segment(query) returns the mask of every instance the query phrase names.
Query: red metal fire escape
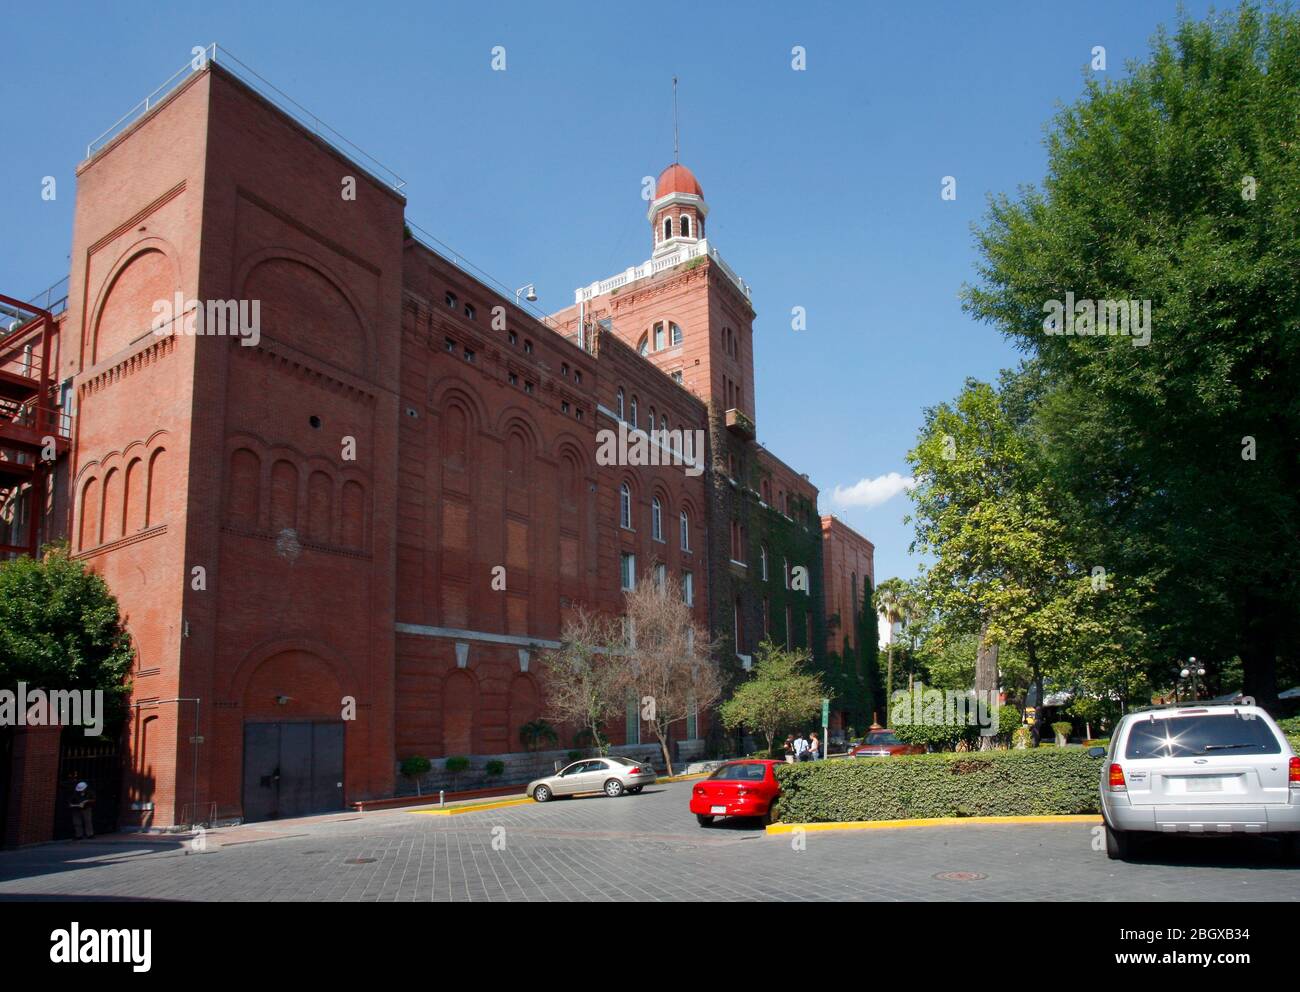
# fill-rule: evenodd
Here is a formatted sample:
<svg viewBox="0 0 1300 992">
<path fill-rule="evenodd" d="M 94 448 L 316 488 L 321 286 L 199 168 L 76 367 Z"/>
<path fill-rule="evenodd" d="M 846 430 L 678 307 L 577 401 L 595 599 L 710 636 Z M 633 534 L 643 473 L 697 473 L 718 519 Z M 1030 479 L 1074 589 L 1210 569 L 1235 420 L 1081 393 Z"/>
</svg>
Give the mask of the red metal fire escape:
<svg viewBox="0 0 1300 992">
<path fill-rule="evenodd" d="M 16 554 L 37 555 L 45 513 L 44 500 L 58 459 L 66 454 L 71 444 L 71 418 L 58 408 L 52 364 L 55 317 L 49 310 L 0 294 L 0 314 L 17 324 L 0 338 L 0 560 Z"/>
</svg>

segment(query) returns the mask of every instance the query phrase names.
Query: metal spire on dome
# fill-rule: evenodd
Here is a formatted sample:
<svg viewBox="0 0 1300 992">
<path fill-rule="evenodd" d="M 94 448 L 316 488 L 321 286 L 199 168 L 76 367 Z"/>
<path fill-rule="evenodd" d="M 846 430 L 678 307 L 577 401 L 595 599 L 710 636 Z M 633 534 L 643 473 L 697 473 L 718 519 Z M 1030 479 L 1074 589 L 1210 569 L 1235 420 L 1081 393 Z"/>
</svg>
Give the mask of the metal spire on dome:
<svg viewBox="0 0 1300 992">
<path fill-rule="evenodd" d="M 679 148 L 679 135 L 678 116 L 677 93 L 677 78 L 674 74 L 672 78 L 673 90 L 674 128 L 674 163 L 680 163 Z"/>
</svg>

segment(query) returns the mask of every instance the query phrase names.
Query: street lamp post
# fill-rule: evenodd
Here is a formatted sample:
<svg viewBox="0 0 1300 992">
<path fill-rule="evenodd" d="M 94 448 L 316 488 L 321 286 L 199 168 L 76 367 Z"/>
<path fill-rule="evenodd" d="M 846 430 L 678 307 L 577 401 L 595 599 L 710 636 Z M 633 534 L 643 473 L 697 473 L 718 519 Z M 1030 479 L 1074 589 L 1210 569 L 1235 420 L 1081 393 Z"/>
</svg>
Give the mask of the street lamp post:
<svg viewBox="0 0 1300 992">
<path fill-rule="evenodd" d="M 1202 664 L 1198 664 L 1196 657 L 1189 657 L 1187 665 L 1182 668 L 1180 672 L 1180 678 L 1185 679 L 1191 678 L 1192 682 L 1193 701 L 1199 700 L 1198 679 L 1205 677 L 1206 671 Z"/>
</svg>

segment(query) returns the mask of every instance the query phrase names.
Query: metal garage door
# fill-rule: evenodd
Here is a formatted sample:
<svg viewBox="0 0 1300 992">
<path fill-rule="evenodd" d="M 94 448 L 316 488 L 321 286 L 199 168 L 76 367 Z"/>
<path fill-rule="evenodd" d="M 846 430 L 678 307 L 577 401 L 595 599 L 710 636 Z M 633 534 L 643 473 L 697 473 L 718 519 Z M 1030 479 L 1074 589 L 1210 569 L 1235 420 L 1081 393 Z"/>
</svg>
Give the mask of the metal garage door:
<svg viewBox="0 0 1300 992">
<path fill-rule="evenodd" d="M 343 805 L 344 728 L 342 722 L 245 723 L 244 748 L 243 804 L 245 820 L 264 820 L 291 817 L 341 809 Z"/>
</svg>

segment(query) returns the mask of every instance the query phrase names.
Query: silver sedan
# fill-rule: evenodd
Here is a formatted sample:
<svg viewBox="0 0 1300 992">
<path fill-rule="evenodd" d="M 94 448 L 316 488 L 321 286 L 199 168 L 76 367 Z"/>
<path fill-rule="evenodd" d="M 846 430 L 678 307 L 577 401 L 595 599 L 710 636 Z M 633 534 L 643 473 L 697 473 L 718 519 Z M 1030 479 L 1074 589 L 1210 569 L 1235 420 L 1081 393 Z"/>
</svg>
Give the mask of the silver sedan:
<svg viewBox="0 0 1300 992">
<path fill-rule="evenodd" d="M 534 780 L 526 787 L 525 794 L 533 797 L 538 802 L 546 802 L 556 796 L 570 796 L 582 793 L 603 793 L 613 799 L 627 793 L 639 793 L 643 787 L 656 781 L 656 773 L 651 765 L 627 758 L 611 757 L 585 759 L 572 763 L 553 775 Z"/>
</svg>

